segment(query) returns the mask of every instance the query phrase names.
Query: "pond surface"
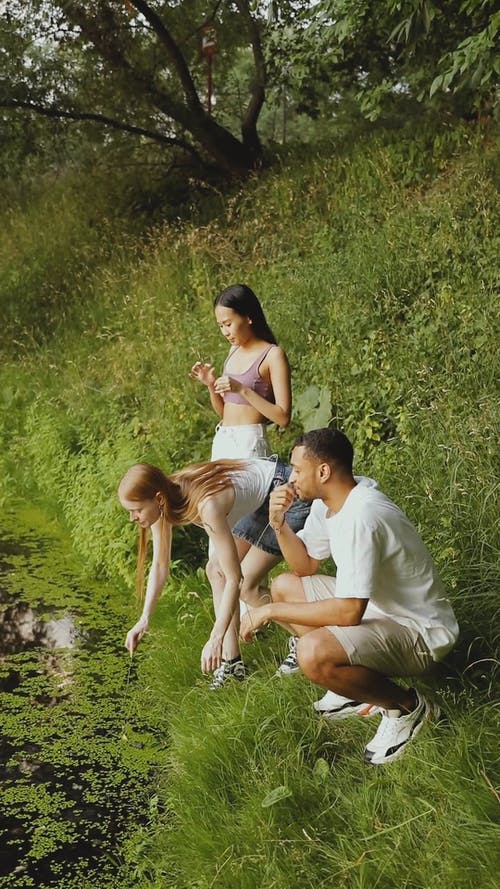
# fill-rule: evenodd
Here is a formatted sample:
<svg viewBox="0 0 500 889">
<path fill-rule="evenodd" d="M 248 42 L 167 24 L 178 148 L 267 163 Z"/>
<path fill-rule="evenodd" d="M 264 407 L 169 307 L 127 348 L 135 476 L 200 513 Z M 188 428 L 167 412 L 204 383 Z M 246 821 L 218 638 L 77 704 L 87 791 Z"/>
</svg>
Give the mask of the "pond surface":
<svg viewBox="0 0 500 889">
<path fill-rule="evenodd" d="M 125 630 L 133 616 L 128 592 L 84 576 L 68 540 L 43 514 L 22 509 L 3 516 L 0 537 L 0 886 L 15 889 L 32 886 L 65 889 L 102 889 L 125 885 L 119 850 L 120 840 L 146 818 L 157 739 L 138 714 L 135 668 L 123 646 Z"/>
</svg>

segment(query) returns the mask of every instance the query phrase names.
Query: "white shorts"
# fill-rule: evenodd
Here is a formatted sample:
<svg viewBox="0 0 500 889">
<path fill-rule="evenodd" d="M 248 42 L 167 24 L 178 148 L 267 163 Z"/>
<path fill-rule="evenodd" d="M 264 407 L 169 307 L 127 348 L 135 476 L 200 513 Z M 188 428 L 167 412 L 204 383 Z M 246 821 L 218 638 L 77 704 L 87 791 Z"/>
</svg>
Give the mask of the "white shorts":
<svg viewBox="0 0 500 889">
<path fill-rule="evenodd" d="M 261 458 L 270 457 L 271 451 L 267 438 L 267 428 L 265 424 L 252 424 L 232 426 L 226 426 L 218 424 L 212 446 L 211 460 L 226 459 L 243 459 L 251 457 Z"/>
<path fill-rule="evenodd" d="M 427 644 L 417 630 L 403 625 L 382 615 L 368 603 L 360 624 L 355 626 L 327 626 L 326 628 L 336 637 L 348 656 L 350 664 L 363 666 L 381 673 L 386 676 L 411 676 L 423 674 L 435 663 Z M 335 597 L 336 579 L 330 576 L 315 575 L 301 578 L 306 601 L 318 601 Z"/>
</svg>

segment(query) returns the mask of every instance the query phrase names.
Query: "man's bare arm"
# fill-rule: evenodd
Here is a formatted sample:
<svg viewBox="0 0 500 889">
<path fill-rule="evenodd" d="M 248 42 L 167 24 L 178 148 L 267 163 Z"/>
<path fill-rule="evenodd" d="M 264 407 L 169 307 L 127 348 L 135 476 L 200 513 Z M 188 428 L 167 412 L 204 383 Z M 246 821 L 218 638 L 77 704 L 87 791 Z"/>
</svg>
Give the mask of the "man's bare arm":
<svg viewBox="0 0 500 889">
<path fill-rule="evenodd" d="M 282 555 L 292 571 L 299 576 L 310 576 L 316 572 L 320 562 L 309 555 L 303 542 L 288 525 L 286 521 L 286 514 L 296 497 L 294 489 L 290 484 L 275 487 L 270 496 L 269 518 L 271 526 L 275 531 Z"/>
<path fill-rule="evenodd" d="M 333 598 L 314 602 L 272 602 L 252 610 L 242 619 L 240 633 L 242 639 L 250 641 L 255 631 L 270 621 L 299 626 L 308 626 L 312 628 L 327 626 L 354 626 L 360 623 L 369 599 L 353 598 L 337 599 Z"/>
</svg>

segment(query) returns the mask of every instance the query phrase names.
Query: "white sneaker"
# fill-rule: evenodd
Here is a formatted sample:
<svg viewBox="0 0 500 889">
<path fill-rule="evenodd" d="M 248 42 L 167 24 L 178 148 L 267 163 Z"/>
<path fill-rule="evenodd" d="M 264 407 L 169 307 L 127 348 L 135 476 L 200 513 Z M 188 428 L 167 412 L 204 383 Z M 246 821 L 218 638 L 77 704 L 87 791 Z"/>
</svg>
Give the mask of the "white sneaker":
<svg viewBox="0 0 500 889">
<path fill-rule="evenodd" d="M 291 675 L 300 671 L 300 667 L 297 660 L 296 648 L 297 646 L 298 637 L 292 635 L 289 640 L 289 651 L 287 656 L 277 669 L 275 674 L 276 676 L 285 675 Z"/>
<path fill-rule="evenodd" d="M 357 715 L 364 717 L 369 717 L 379 713 L 381 708 L 375 705 L 357 702 L 343 696 L 337 694 L 332 691 L 327 691 L 324 696 L 320 700 L 313 703 L 314 709 L 322 716 L 331 720 L 339 720 L 344 719 L 350 716 Z"/>
<path fill-rule="evenodd" d="M 439 706 L 429 703 L 416 689 L 417 705 L 414 710 L 409 713 L 403 713 L 399 710 L 382 710 L 383 715 L 375 735 L 365 747 L 364 757 L 367 762 L 375 765 L 389 763 L 401 756 L 407 745 L 421 729 L 427 719 L 438 719 L 440 714 Z"/>
</svg>

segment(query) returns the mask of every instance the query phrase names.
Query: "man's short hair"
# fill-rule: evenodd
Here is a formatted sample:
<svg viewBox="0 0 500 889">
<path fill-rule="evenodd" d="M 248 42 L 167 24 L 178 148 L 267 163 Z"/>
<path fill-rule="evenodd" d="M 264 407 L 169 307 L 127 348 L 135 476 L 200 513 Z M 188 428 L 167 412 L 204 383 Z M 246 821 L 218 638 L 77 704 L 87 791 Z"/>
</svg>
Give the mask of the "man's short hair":
<svg viewBox="0 0 500 889">
<path fill-rule="evenodd" d="M 352 474 L 353 458 L 353 447 L 346 435 L 337 428 L 323 428 L 304 433 L 295 443 L 295 447 L 304 447 L 307 453 L 321 462 L 332 464 L 342 467 L 345 471 Z"/>
</svg>

